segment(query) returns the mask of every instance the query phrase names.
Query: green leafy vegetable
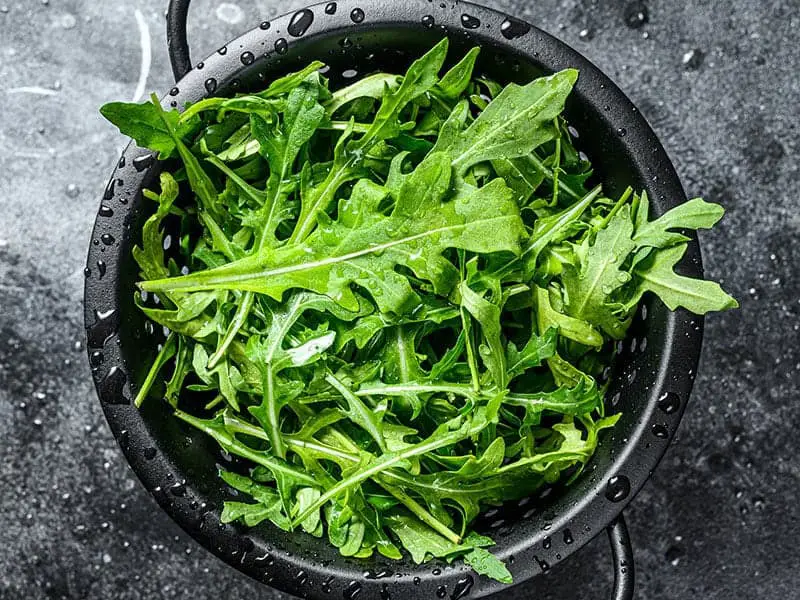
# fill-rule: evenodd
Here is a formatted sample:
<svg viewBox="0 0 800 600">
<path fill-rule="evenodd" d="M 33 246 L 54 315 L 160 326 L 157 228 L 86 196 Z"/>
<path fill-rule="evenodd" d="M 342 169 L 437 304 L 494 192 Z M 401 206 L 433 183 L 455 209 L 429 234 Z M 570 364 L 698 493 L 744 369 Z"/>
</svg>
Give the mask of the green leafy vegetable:
<svg viewBox="0 0 800 600">
<path fill-rule="evenodd" d="M 143 104 L 110 103 L 100 110 L 120 130 L 164 158 L 158 190 L 143 194 L 153 207 L 132 250 L 140 275 L 135 303 L 149 321 L 169 331 L 137 389 L 136 405 L 161 394 L 182 422 L 201 431 L 241 461 L 234 471 L 219 471 L 220 482 L 237 494 L 224 504 L 221 520 L 256 527 L 269 523 L 281 529 L 324 538 L 345 556 L 367 558 L 376 552 L 388 558 L 463 560 L 478 574 L 511 584 L 512 574 L 490 550 L 492 540 L 473 531 L 473 521 L 485 508 L 529 496 L 542 486 L 576 479 L 620 414 L 607 416 L 601 374 L 614 361 L 614 341 L 623 339 L 643 294 L 654 293 L 671 309 L 682 307 L 699 314 L 738 306 L 718 285 L 679 274 L 690 231 L 714 226 L 723 208 L 696 198 L 651 220 L 648 196 L 628 190 L 618 198 L 607 198 L 574 145 L 561 113 L 579 73 L 570 69 L 520 85 L 504 86 L 476 74 L 477 47 L 442 74 L 449 44 L 445 39 L 412 64 L 405 74 L 373 73 L 339 90 L 330 90 L 317 62 L 273 82 L 265 90 L 197 102 L 181 112 L 164 110 L 155 98 Z"/>
</svg>

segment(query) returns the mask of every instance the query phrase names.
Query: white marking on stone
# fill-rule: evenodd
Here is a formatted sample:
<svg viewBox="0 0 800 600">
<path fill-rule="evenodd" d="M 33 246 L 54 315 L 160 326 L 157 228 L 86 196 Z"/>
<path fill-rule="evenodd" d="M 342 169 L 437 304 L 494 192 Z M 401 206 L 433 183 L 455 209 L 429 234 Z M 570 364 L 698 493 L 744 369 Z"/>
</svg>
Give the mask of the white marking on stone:
<svg viewBox="0 0 800 600">
<path fill-rule="evenodd" d="M 135 9 L 134 13 L 140 33 L 141 60 L 139 77 L 132 102 L 137 102 L 145 95 L 147 80 L 151 66 L 152 59 L 150 31 L 146 21 L 143 15 L 139 9 Z"/>
<path fill-rule="evenodd" d="M 7 93 L 12 94 L 30 94 L 46 96 L 53 96 L 59 93 L 55 90 L 38 86 L 22 86 L 13 88 L 7 90 Z"/>
<path fill-rule="evenodd" d="M 224 22 L 231 24 L 238 24 L 243 20 L 244 16 L 242 9 L 238 5 L 227 2 L 223 2 L 217 7 L 216 12 L 217 18 Z"/>
</svg>

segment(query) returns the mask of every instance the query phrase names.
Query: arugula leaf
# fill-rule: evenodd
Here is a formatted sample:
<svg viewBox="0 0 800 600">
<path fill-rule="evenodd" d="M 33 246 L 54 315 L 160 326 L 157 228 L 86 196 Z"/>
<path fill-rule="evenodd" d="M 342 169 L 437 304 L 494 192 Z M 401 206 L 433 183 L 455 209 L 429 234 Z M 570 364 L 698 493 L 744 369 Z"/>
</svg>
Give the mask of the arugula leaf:
<svg viewBox="0 0 800 600">
<path fill-rule="evenodd" d="M 633 240 L 638 247 L 650 246 L 656 248 L 664 248 L 688 241 L 687 237 L 677 233 L 667 231 L 671 229 L 711 229 L 722 217 L 725 211 L 720 205 L 706 202 L 699 198 L 692 199 L 670 210 L 654 221 L 648 221 L 649 209 L 649 202 L 646 192 L 641 197 L 636 215 L 636 229 Z"/>
<path fill-rule="evenodd" d="M 394 74 L 382 73 L 376 73 L 361 79 L 346 87 L 334 92 L 330 100 L 326 105 L 326 113 L 330 116 L 343 106 L 357 99 L 362 98 L 382 99 L 386 94 L 394 91 L 399 85 L 401 78 Z"/>
<path fill-rule="evenodd" d="M 552 122 L 563 110 L 564 103 L 578 76 L 578 71 L 567 69 L 549 77 L 537 79 L 524 86 L 510 84 L 495 98 L 469 127 L 459 136 L 450 150 L 454 158 L 454 167 L 460 172 L 481 161 L 505 158 L 513 158 L 526 155 L 542 144 L 555 138 L 557 132 Z"/>
<path fill-rule="evenodd" d="M 369 129 L 354 145 L 354 150 L 366 151 L 370 144 L 375 141 L 392 137 L 399 132 L 398 117 L 401 110 L 410 102 L 417 97 L 426 92 L 436 84 L 438 79 L 438 73 L 444 63 L 449 43 L 448 38 L 444 38 L 429 51 L 419 59 L 413 62 L 406 73 L 399 88 L 395 91 L 385 95 Z"/>
<path fill-rule="evenodd" d="M 505 564 L 492 554 L 483 548 L 475 548 L 464 556 L 464 561 L 477 573 L 506 584 L 513 584 L 513 578 Z"/>
<path fill-rule="evenodd" d="M 466 89 L 471 82 L 473 70 L 480 50 L 477 46 L 468 51 L 466 55 L 444 75 L 436 85 L 436 89 L 446 98 L 451 99 L 457 99 Z"/>
<path fill-rule="evenodd" d="M 722 290 L 718 283 L 690 278 L 677 274 L 673 269 L 683 256 L 687 248 L 686 244 L 654 252 L 648 260 L 637 266 L 634 271 L 635 283 L 634 291 L 627 305 L 629 311 L 636 306 L 645 292 L 649 291 L 655 293 L 671 311 L 683 307 L 696 314 L 704 314 L 708 312 L 725 310 L 739 307 L 738 302 Z"/>
<path fill-rule="evenodd" d="M 386 217 L 378 210 L 387 193 L 385 189 L 363 180 L 357 184 L 350 199 L 340 202 L 338 221 L 330 221 L 301 245 L 288 245 L 269 255 L 269 268 L 261 261 L 248 257 L 221 267 L 181 277 L 141 282 L 139 288 L 149 291 L 195 291 L 215 289 L 234 289 L 254 291 L 279 299 L 284 291 L 293 287 L 301 287 L 320 293 L 327 293 L 346 309 L 356 310 L 358 303 L 349 285 L 354 282 L 369 291 L 382 312 L 404 313 L 419 302 L 419 297 L 409 286 L 407 279 L 393 271 L 396 265 L 406 266 L 418 276 L 430 281 L 443 292 L 455 284 L 451 270 L 445 266 L 441 253 L 447 248 L 460 248 L 477 252 L 516 251 L 523 231 L 517 208 L 502 180 L 496 179 L 482 188 L 466 191 L 447 203 L 437 198 L 442 174 L 441 167 L 450 160 L 443 153 L 438 160 L 432 158 L 413 172 L 420 186 L 429 181 L 434 195 L 425 194 L 398 204 L 390 217 Z"/>
<path fill-rule="evenodd" d="M 463 555 L 464 560 L 478 573 L 497 580 L 503 583 L 513 583 L 512 578 L 504 563 L 489 552 L 483 546 L 495 543 L 487 538 L 473 534 L 469 537 L 464 539 L 462 544 L 457 544 L 431 531 L 422 523 L 414 517 L 402 514 L 398 514 L 387 518 L 390 528 L 409 552 L 415 563 L 421 563 L 430 557 L 444 558 L 452 560 L 453 556 Z"/>
<path fill-rule="evenodd" d="M 249 527 L 253 527 L 265 520 L 269 520 L 281 529 L 286 531 L 290 530 L 290 520 L 282 511 L 282 502 L 279 494 L 272 488 L 257 483 L 246 477 L 228 471 L 220 470 L 219 475 L 222 480 L 233 488 L 250 496 L 257 501 L 255 504 L 226 501 L 220 519 L 222 523 L 229 523 L 239 520 Z"/>
<path fill-rule="evenodd" d="M 459 287 L 462 305 L 480 324 L 485 345 L 481 347 L 480 353 L 498 390 L 506 389 L 509 376 L 507 368 L 500 321 L 501 317 L 501 311 L 500 307 L 487 300 L 470 289 L 465 281 Z"/>
<path fill-rule="evenodd" d="M 522 349 L 518 349 L 513 342 L 509 342 L 506 351 L 506 361 L 508 377 L 510 379 L 523 374 L 529 370 L 539 366 L 542 361 L 553 356 L 555 352 L 558 329 L 551 327 L 544 327 L 545 332 L 541 337 L 531 333 L 530 338 Z"/>
<path fill-rule="evenodd" d="M 419 329 L 409 325 L 398 325 L 388 329 L 386 334 L 388 339 L 381 353 L 381 357 L 383 364 L 383 380 L 389 383 L 402 384 L 420 380 L 425 378 L 425 373 L 421 366 L 419 357 L 415 348 L 415 339 Z M 417 419 L 423 407 L 423 401 L 417 393 L 409 392 L 398 397 L 398 402 L 392 407 L 395 412 L 405 411 L 411 414 L 411 420 Z M 403 401 L 403 406 L 400 406 L 400 397 Z"/>
<path fill-rule="evenodd" d="M 187 135 L 197 123 L 187 120 L 179 127 L 179 114 L 177 110 L 163 111 L 157 98 L 153 98 L 151 102 L 137 103 L 114 102 L 105 104 L 100 110 L 101 114 L 109 121 L 119 128 L 120 132 L 134 139 L 139 146 L 158 152 L 160 160 L 166 159 L 174 154 L 176 147 L 172 132 L 178 130 L 180 138 Z"/>
<path fill-rule="evenodd" d="M 593 327 L 588 322 L 565 315 L 553 308 L 550 301 L 550 294 L 547 290 L 537 287 L 536 293 L 537 303 L 537 315 L 539 331 L 548 331 L 555 328 L 561 336 L 566 338 L 591 347 L 602 347 L 604 340 L 603 336 Z"/>
<path fill-rule="evenodd" d="M 621 267 L 635 245 L 632 239 L 633 227 L 628 206 L 624 206 L 596 236 L 593 244 L 589 244 L 588 237 L 584 242 L 582 248 L 584 257 L 579 269 L 570 265 L 565 268 L 563 279 L 567 300 L 566 307 L 570 316 L 586 321 L 602 330 L 614 339 L 623 339 L 625 332 L 625 325 L 615 312 L 615 308 L 608 299 L 612 293 L 631 279 L 630 274 Z"/>
<path fill-rule="evenodd" d="M 142 246 L 134 246 L 132 253 L 134 259 L 140 267 L 142 275 L 147 279 L 151 279 L 170 276 L 164 262 L 163 235 L 160 228 L 162 221 L 169 213 L 179 193 L 178 184 L 170 173 L 162 172 L 160 176 L 161 193 L 157 195 L 147 189 L 144 193 L 147 197 L 158 202 L 158 207 L 155 213 L 146 220 L 142 229 Z"/>
</svg>

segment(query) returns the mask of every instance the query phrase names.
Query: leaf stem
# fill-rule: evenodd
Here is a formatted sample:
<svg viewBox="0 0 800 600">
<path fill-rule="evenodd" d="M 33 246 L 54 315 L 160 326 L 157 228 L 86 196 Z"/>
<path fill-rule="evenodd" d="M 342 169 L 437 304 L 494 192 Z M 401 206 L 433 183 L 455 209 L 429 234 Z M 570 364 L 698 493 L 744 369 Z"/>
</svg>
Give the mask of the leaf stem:
<svg viewBox="0 0 800 600">
<path fill-rule="evenodd" d="M 598 229 L 602 229 L 606 227 L 611 220 L 618 212 L 627 201 L 630 197 L 633 192 L 633 190 L 629 185 L 626 189 L 615 204 L 611 211 L 607 214 L 599 225 Z"/>
<path fill-rule="evenodd" d="M 422 455 L 445 446 L 451 445 L 480 431 L 486 423 L 478 427 L 473 426 L 469 421 L 456 430 L 430 438 L 422 442 L 397 453 L 385 454 L 374 462 L 370 466 L 342 479 L 302 512 L 293 522 L 298 525 L 313 512 L 344 491 L 359 484 L 365 480 L 370 478 L 409 458 Z"/>
<path fill-rule="evenodd" d="M 209 421 L 202 420 L 180 410 L 176 410 L 175 415 L 182 420 L 202 431 L 214 439 L 225 450 L 266 467 L 272 471 L 286 475 L 308 485 L 316 487 L 320 484 L 313 477 L 283 461 L 277 460 L 265 453 L 251 449 L 239 441 L 221 426 Z"/>
<path fill-rule="evenodd" d="M 375 482 L 382 487 L 410 510 L 416 516 L 427 525 L 454 543 L 458 545 L 461 541 L 460 536 L 453 531 L 435 517 L 425 508 L 398 487 L 388 483 L 380 475 L 375 478 Z M 315 441 L 303 440 L 290 436 L 286 436 L 286 442 L 288 446 L 298 448 L 305 448 L 335 459 L 345 460 L 352 463 L 358 463 L 360 459 L 357 455 L 345 452 L 332 447 Z M 266 440 L 267 436 L 262 430 L 238 419 L 234 418 L 226 421 L 228 427 L 257 438 Z"/>
<path fill-rule="evenodd" d="M 176 353 L 176 334 L 172 331 L 167 338 L 155 359 L 141 387 L 138 391 L 134 401 L 134 405 L 139 408 L 148 394 L 154 382 L 155 378 L 165 363 Z"/>
<path fill-rule="evenodd" d="M 207 369 L 212 370 L 225 354 L 229 346 L 234 339 L 247 318 L 252 307 L 254 298 L 254 292 L 247 291 L 243 293 L 238 307 L 217 350 L 209 359 Z"/>
<path fill-rule="evenodd" d="M 460 544 L 462 540 L 460 536 L 436 518 L 427 510 L 415 500 L 399 488 L 379 480 L 378 484 L 406 506 L 412 513 L 424 523 L 455 544 Z"/>
</svg>

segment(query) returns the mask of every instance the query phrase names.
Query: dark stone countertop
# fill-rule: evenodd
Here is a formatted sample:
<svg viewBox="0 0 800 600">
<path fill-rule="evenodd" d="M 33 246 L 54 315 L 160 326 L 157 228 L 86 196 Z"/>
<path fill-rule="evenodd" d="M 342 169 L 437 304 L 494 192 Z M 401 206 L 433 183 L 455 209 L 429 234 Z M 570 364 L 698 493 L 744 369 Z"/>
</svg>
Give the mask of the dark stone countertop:
<svg viewBox="0 0 800 600">
<path fill-rule="evenodd" d="M 657 472 L 626 512 L 637 554 L 638 598 L 777 599 L 796 597 L 800 588 L 799 518 L 800 340 L 800 202 L 796 190 L 800 5 L 796 0 L 700 0 L 693 2 L 647 1 L 649 21 L 636 29 L 625 25 L 625 3 L 618 0 L 509 0 L 489 3 L 528 19 L 578 48 L 617 81 L 650 120 L 675 163 L 688 192 L 724 204 L 729 212 L 720 226 L 702 237 L 706 270 L 741 300 L 741 310 L 708 318 L 703 359 L 692 400 L 674 443 Z M 152 67 L 143 90 L 166 90 L 170 85 L 163 30 L 164 0 L 0 0 L 0 349 L 0 515 L 0 598 L 141 599 L 178 597 L 239 599 L 282 595 L 245 578 L 200 548 L 160 511 L 131 473 L 106 425 L 93 391 L 85 359 L 81 301 L 86 246 L 105 180 L 125 142 L 96 112 L 102 102 L 134 97 L 142 63 L 141 24 L 152 38 Z M 303 2 L 198 0 L 190 22 L 199 57 L 254 23 L 300 6 Z M 610 585 L 610 554 L 603 535 L 549 574 L 547 598 L 602 599 Z M 507 598 L 526 597 L 523 585 L 508 592 Z"/>
</svg>

